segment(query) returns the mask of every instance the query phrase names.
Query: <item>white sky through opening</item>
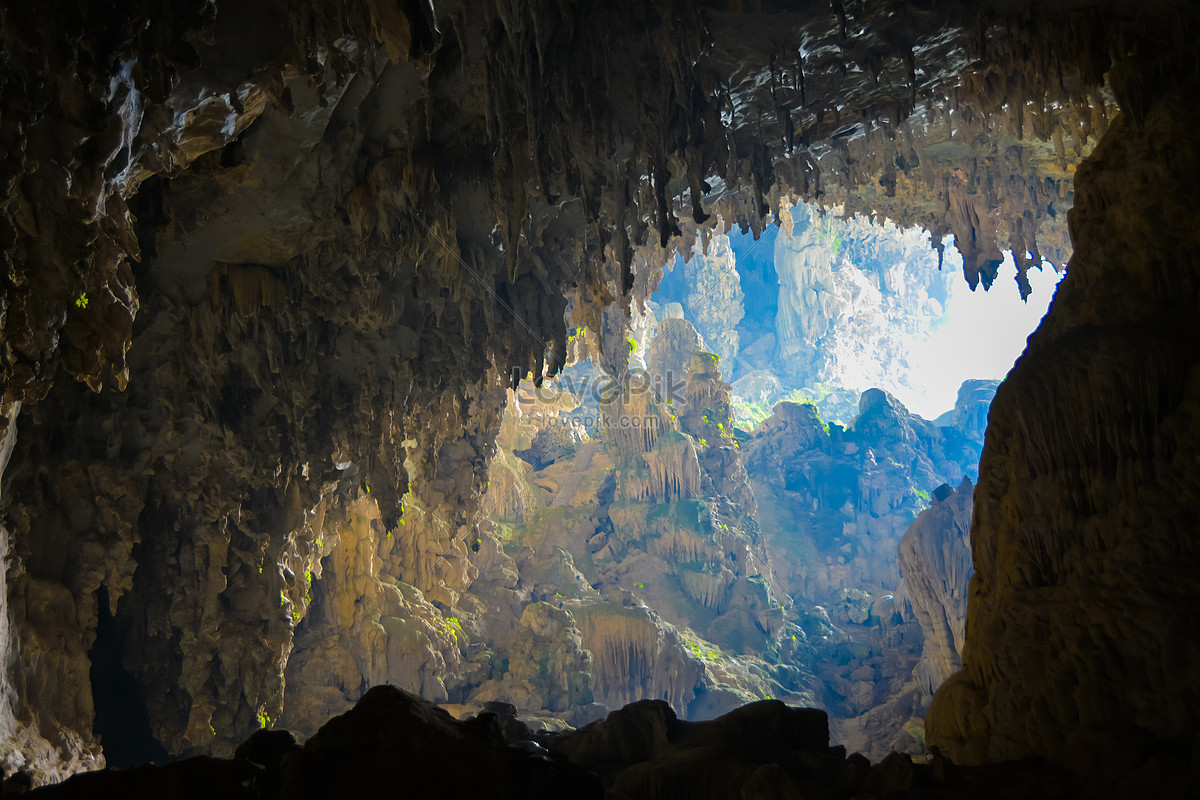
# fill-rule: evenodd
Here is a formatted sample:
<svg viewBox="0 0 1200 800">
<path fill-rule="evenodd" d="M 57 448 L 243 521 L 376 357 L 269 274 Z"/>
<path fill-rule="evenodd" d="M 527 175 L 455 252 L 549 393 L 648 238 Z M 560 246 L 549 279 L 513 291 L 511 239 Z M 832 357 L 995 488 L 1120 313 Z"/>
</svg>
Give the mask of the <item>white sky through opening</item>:
<svg viewBox="0 0 1200 800">
<path fill-rule="evenodd" d="M 927 419 L 933 419 L 953 408 L 959 386 L 967 379 L 1003 379 L 1024 350 L 1028 336 L 1038 327 L 1047 310 L 1058 283 L 1065 273 L 1058 273 L 1048 264 L 1028 272 L 1032 291 L 1027 301 L 1022 301 L 1014 281 L 1016 270 L 1011 254 L 1007 254 L 991 290 L 985 291 L 981 286 L 973 292 L 962 277 L 953 282 L 944 317 L 928 340 L 913 340 L 910 347 L 908 382 L 912 388 L 896 391 L 897 398 L 911 411 Z M 947 248 L 947 269 L 951 265 Z"/>
</svg>

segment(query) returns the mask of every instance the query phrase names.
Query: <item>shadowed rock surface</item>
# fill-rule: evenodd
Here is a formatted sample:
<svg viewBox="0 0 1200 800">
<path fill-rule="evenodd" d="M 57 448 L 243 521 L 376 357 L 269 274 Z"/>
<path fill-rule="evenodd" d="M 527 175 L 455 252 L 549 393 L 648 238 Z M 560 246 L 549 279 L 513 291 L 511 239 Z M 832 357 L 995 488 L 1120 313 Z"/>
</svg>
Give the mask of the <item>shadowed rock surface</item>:
<svg viewBox="0 0 1200 800">
<path fill-rule="evenodd" d="M 1196 271 L 1174 265 L 1200 263 L 1200 241 L 1194 228 L 1200 160 L 1196 139 L 1179 134 L 1197 122 L 1194 81 L 1173 88 L 1149 87 L 1136 112 L 1121 118 L 1081 172 L 1071 224 L 1077 247 L 1058 297 L 1022 359 L 996 393 L 981 464 L 971 535 L 975 565 L 961 670 L 938 692 L 928 718 L 929 738 L 966 763 L 1009 758 L 1035 752 L 1071 760 L 1103 738 L 1137 740 L 1141 728 L 1198 745 L 1200 652 L 1189 612 L 1200 589 L 1200 545 L 1191 533 L 1200 499 L 1200 474 L 1192 466 L 1200 453 L 1198 360 L 1194 342 L 1200 341 Z M 1071 755 L 1074 736 L 1088 743 Z"/>
<path fill-rule="evenodd" d="M 507 724 L 491 710 L 459 722 L 425 700 L 389 686 L 371 688 L 350 711 L 329 721 L 301 747 L 283 731 L 257 733 L 241 746 L 233 761 L 201 757 L 166 765 L 81 774 L 59 785 L 34 791 L 29 797 L 50 800 L 103 796 L 178 799 L 225 797 L 270 800 L 278 798 L 369 798 L 414 794 L 458 798 L 485 796 L 501 798 L 713 798 L 818 798 L 1017 797 L 1034 790 L 1041 797 L 1072 797 L 1077 787 L 1065 772 L 1034 761 L 964 769 L 939 758 L 927 763 L 896 754 L 873 766 L 865 757 L 831 746 L 824 711 L 788 707 L 777 700 L 749 704 L 708 722 L 683 722 L 663 701 L 641 700 L 577 731 L 562 734 L 533 731 L 513 719 Z"/>
</svg>

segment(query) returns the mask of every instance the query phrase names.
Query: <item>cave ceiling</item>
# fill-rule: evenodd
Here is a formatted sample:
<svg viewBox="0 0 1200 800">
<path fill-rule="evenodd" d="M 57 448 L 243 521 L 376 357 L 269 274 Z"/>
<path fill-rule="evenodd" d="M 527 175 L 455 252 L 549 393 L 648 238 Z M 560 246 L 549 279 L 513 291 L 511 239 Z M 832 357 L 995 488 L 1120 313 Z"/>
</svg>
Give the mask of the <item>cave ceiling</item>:
<svg viewBox="0 0 1200 800">
<path fill-rule="evenodd" d="M 6 9 L 4 87 L 6 185 L 5 404 L 38 398 L 60 369 L 98 389 L 105 382 L 123 389 L 141 280 L 170 287 L 187 304 L 216 296 L 233 263 L 264 266 L 286 286 L 298 283 L 288 272 L 322 246 L 343 255 L 342 240 L 366 244 L 372 234 L 398 252 L 390 273 L 421 273 L 413 265 L 427 262 L 453 296 L 523 318 L 550 352 L 495 353 L 489 360 L 530 367 L 561 349 L 563 323 L 547 297 L 578 294 L 577 317 L 598 328 L 595 309 L 647 293 L 657 278 L 652 264 L 690 222 L 761 226 L 788 193 L 956 236 L 970 283 L 992 281 L 1001 249 L 1011 249 L 1024 269 L 1040 254 L 1061 266 L 1069 253 L 1064 221 L 1074 165 L 1104 130 L 1113 106 L 1103 78 L 1113 56 L 1169 34 L 1118 4 L 1035 12 L 1021 4 L 986 13 L 963 3 L 879 4 L 603 3 L 323 3 L 304 7 L 283 4 L 174 4 L 168 13 L 147 2 L 49 17 L 31 9 Z M 408 276 L 420 303 L 430 289 Z M 88 315 L 70 313 L 86 292 Z M 506 294 L 533 295 L 528 310 Z M 648 262 L 632 272 L 635 250 Z"/>
</svg>

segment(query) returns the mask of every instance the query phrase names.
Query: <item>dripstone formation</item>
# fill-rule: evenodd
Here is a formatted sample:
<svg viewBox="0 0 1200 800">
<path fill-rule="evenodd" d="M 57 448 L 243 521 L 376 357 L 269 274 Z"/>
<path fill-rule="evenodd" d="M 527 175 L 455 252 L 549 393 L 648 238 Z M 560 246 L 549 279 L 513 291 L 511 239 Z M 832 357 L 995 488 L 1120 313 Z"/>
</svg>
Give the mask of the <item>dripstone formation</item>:
<svg viewBox="0 0 1200 800">
<path fill-rule="evenodd" d="M 518 558 L 570 580 L 581 566 L 554 550 L 519 553 L 485 519 L 521 513 L 520 481 L 485 508 L 507 397 L 524 377 L 537 386 L 586 355 L 623 386 L 631 322 L 672 256 L 735 224 L 759 232 L 799 200 L 813 200 L 954 236 L 970 284 L 992 285 L 1004 249 L 1020 266 L 1070 259 L 1058 300 L 993 405 L 975 496 L 972 579 L 961 671 L 936 695 L 927 738 L 958 764 L 1045 755 L 1105 785 L 1195 772 L 1197 635 L 1188 615 L 1197 590 L 1200 249 L 1196 7 L 1169 2 L 1072 4 L 1066 11 L 1018 1 L 987 12 L 953 0 L 779 8 L 771 4 L 532 0 L 122 3 L 0 8 L 0 470 L 0 547 L 5 555 L 0 615 L 0 758 L 46 782 L 105 764 L 174 756 L 227 758 L 258 729 L 284 726 L 309 739 L 294 770 L 278 741 L 258 738 L 259 756 L 208 763 L 214 781 L 330 781 L 366 730 L 393 730 L 374 703 L 407 707 L 513 781 L 648 796 L 666 785 L 639 762 L 657 759 L 682 776 L 706 746 L 659 705 L 574 738 L 638 764 L 613 777 L 608 754 L 550 770 L 501 748 L 485 719 L 472 734 L 412 698 L 376 692 L 359 716 L 316 732 L 379 683 L 459 706 L 556 680 L 549 703 L 583 709 L 589 689 L 621 702 L 649 692 L 683 709 L 705 658 L 675 661 L 663 617 L 630 586 L 606 593 L 607 618 L 570 614 L 520 580 Z M 679 588 L 710 611 L 708 636 L 734 615 L 778 654 L 792 641 L 750 528 L 738 516 L 755 498 L 734 464 L 734 436 L 697 434 L 714 419 L 675 419 L 660 403 L 614 408 L 602 415 L 660 419 L 656 434 L 617 432 L 609 508 L 654 499 L 717 510 L 716 534 L 695 517 L 706 547 Z M 925 781 L 925 765 L 883 762 L 896 776 L 855 784 L 866 766 L 813 740 L 812 758 L 771 753 L 741 760 L 722 780 L 756 794 L 810 792 L 812 774 L 870 794 Z M 723 391 L 715 364 L 688 362 L 687 396 L 702 410 Z M 632 650 L 584 646 L 593 637 L 651 643 L 661 675 Z M 539 463 L 584 441 L 570 435 L 528 443 Z M 750 728 L 808 728 L 775 703 Z M 199 784 L 154 773 L 168 796 Z M 603 544 L 614 551 L 622 539 L 619 510 Z"/>
</svg>

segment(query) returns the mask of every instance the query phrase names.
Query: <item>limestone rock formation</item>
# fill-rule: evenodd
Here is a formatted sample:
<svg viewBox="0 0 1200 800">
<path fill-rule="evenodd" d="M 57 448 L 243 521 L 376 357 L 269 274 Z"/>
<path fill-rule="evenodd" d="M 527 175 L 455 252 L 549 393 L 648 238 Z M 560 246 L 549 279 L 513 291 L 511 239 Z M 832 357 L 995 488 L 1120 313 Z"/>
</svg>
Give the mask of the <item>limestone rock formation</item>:
<svg viewBox="0 0 1200 800">
<path fill-rule="evenodd" d="M 941 270 L 924 233 L 917 230 L 898 231 L 893 225 L 873 225 L 864 219 L 841 220 L 814 208 L 798 205 L 786 210 L 787 221 L 775 241 L 775 266 L 780 285 L 775 335 L 777 344 L 776 368 L 791 386 L 848 388 L 861 391 L 873 386 L 895 391 L 904 379 L 908 343 L 931 334 L 934 321 L 941 317 L 954 275 Z"/>
<path fill-rule="evenodd" d="M 612 708 L 647 697 L 660 699 L 673 708 L 688 709 L 703 685 L 704 663 L 692 655 L 677 632 L 631 593 L 616 593 L 611 600 L 574 605 L 573 611 L 580 619 L 584 641 L 594 658 L 596 694 L 599 701 Z"/>
<path fill-rule="evenodd" d="M 485 498 L 493 527 L 482 535 L 480 553 L 496 553 L 483 561 L 472 594 L 488 606 L 513 608 L 522 624 L 513 631 L 492 624 L 482 642 L 494 653 L 492 678 L 464 695 L 468 704 L 499 700 L 513 703 L 525 713 L 558 714 L 576 720 L 593 700 L 612 708 L 647 697 L 662 698 L 689 718 L 714 716 L 746 700 L 764 696 L 810 697 L 806 658 L 788 664 L 778 652 L 783 615 L 767 577 L 768 558 L 752 522 L 754 505 L 729 415 L 729 392 L 710 353 L 688 354 L 686 379 L 672 404 L 633 375 L 601 394 L 599 440 L 587 438 L 549 463 L 533 459 L 534 448 L 517 449 L 559 426 L 573 423 L 575 406 L 561 385 L 548 383 L 539 391 L 522 384 L 505 415 L 492 464 L 494 479 Z M 505 504 L 504 493 L 523 499 L 517 516 Z M 674 329 L 659 325 L 653 341 L 672 340 Z"/>
<path fill-rule="evenodd" d="M 740 343 L 737 327 L 744 315 L 743 292 L 728 236 L 719 235 L 711 238 L 705 249 L 700 243 L 692 259 L 674 268 L 683 272 L 682 278 L 688 288 L 682 299 L 685 306 L 685 317 L 695 323 L 709 350 L 715 353 L 728 368 L 736 366 Z"/>
<path fill-rule="evenodd" d="M 280 719 L 280 724 L 303 731 L 313 731 L 327 717 L 345 711 L 364 687 L 385 682 L 408 687 L 433 700 L 447 700 L 463 679 L 479 681 L 480 664 L 468 662 L 469 638 L 456 618 L 446 619 L 435 604 L 438 592 L 428 597 L 414 585 L 399 578 L 389 566 L 391 552 L 402 545 L 397 535 L 384 530 L 377 507 L 362 497 L 345 509 L 320 509 L 325 516 L 321 557 L 310 571 L 304 571 L 293 598 L 281 594 L 279 601 L 294 620 L 293 646 L 284 671 L 288 694 L 286 704 L 279 702 L 262 710 L 260 720 Z M 416 525 L 422 514 L 409 512 L 402 527 Z"/>
<path fill-rule="evenodd" d="M 813 669 L 823 684 L 817 698 L 828 711 L 840 742 L 879 759 L 891 751 L 924 752 L 921 718 L 940 679 L 931 684 L 922 622 L 901 578 L 904 531 L 938 494 L 935 487 L 947 480 L 962 480 L 978 457 L 980 445 L 955 427 L 939 427 L 908 413 L 894 398 L 876 389 L 862 394 L 859 415 L 849 429 L 823 423 L 814 405 L 782 402 L 746 443 L 747 467 L 758 503 L 757 520 L 772 557 L 777 580 L 795 604 L 794 614 L 812 649 Z M 929 581 L 947 581 L 940 562 L 927 565 Z M 968 391 L 962 407 L 965 411 L 978 399 Z M 969 569 L 950 580 L 967 580 Z M 957 556 L 969 562 L 969 548 Z"/>
<path fill-rule="evenodd" d="M 843 590 L 842 601 L 832 606 L 827 629 L 814 648 L 814 669 L 821 681 L 823 691 L 818 694 L 821 704 L 830 714 L 830 725 L 833 738 L 849 750 L 862 753 L 874 760 L 881 760 L 894 751 L 920 757 L 925 750 L 921 718 L 928 703 L 929 693 L 922 690 L 914 675 L 923 647 L 922 630 L 915 621 L 902 615 L 892 594 L 873 596 L 859 590 Z"/>
<path fill-rule="evenodd" d="M 856 417 L 859 393 L 874 386 L 898 395 L 919 390 L 912 380 L 913 349 L 931 341 L 946 318 L 952 283 L 961 279 L 949 268 L 943 270 L 925 231 L 900 228 L 888 221 L 863 217 L 841 218 L 834 211 L 781 199 L 780 228 L 752 243 L 749 236 L 712 235 L 707 256 L 696 252 L 691 261 L 670 263 L 654 297 L 664 305 L 654 313 L 661 318 L 669 308 L 672 322 L 658 321 L 657 326 L 691 324 L 697 329 L 702 348 L 720 356 L 723 373 L 737 386 L 735 410 L 743 424 L 753 428 L 780 399 L 815 402 L 825 419 L 847 425 Z M 753 297 L 740 290 L 743 275 L 754 284 Z M 981 440 L 985 416 L 971 436 Z M 681 327 L 673 339 L 690 339 Z M 754 308 L 756 318 L 744 316 L 744 308 Z M 641 329 L 635 313 L 633 331 Z M 653 334 L 637 340 L 644 346 Z"/>
<path fill-rule="evenodd" d="M 980 481 L 975 623 L 958 692 L 964 715 L 942 730 L 972 753 L 1022 753 L 1087 721 L 1136 721 L 1165 734 L 1194 729 L 1194 635 L 1180 611 L 1194 595 L 1189 537 L 1196 507 L 1191 342 L 1195 341 L 1193 85 L 1163 96 L 1178 75 L 1194 75 L 1195 8 L 1169 3 L 1040 9 L 1024 1 L 985 11 L 960 0 L 795 7 L 727 2 L 502 0 L 261 4 L 192 1 L 7 5 L 0 14 L 0 426 L 4 545 L 0 757 L 45 779 L 100 763 L 102 745 L 124 736 L 100 709 L 127 706 L 140 729 L 128 735 L 176 755 L 229 754 L 265 721 L 295 713 L 311 726 L 379 679 L 456 701 L 505 674 L 504 652 L 525 653 L 526 636 L 574 646 L 571 620 L 523 612 L 555 591 L 595 605 L 662 608 L 651 639 L 703 679 L 653 685 L 676 700 L 699 688 L 723 702 L 804 689 L 792 663 L 708 658 L 709 645 L 795 656 L 768 549 L 703 479 L 732 452 L 673 427 L 661 403 L 635 410 L 662 423 L 653 432 L 614 436 L 622 478 L 581 485 L 593 448 L 541 447 L 541 473 L 527 476 L 508 447 L 506 484 L 520 493 L 490 522 L 481 504 L 509 391 L 525 377 L 540 386 L 586 348 L 609 376 L 624 373 L 630 320 L 661 277 L 661 265 L 717 224 L 760 230 L 797 195 L 955 235 L 969 282 L 990 284 L 1000 248 L 1013 250 L 1023 271 L 1043 253 L 1059 260 L 1074 164 L 1108 128 L 1113 94 L 1124 110 L 1094 164 L 1061 313 L 997 401 L 994 470 Z M 1043 655 L 1044 633 L 1072 630 L 1091 636 L 1066 642 L 1040 688 L 1023 676 Z M 559 495 L 595 499 L 517 531 L 532 502 Z M 313 757 L 377 766 L 387 757 L 360 744 L 319 746 Z M 1078 627 L 1060 626 L 1021 598 L 1060 590 Z M 671 498 L 671 519 L 610 515 L 601 507 Z M 1118 664 L 1134 664 L 1145 691 L 1116 666 L 1090 672 L 1112 623 Z M 1125 553 L 1170 581 L 1128 592 Z M 879 435 L 905 430 L 899 414 L 876 402 Z M 757 764 L 746 785 L 777 789 L 778 769 Z M 92 653 L 122 674 L 91 685 Z M 509 777 L 512 754 L 471 746 Z M 663 570 L 664 557 L 698 553 L 696 569 Z M 895 758 L 886 773 L 915 783 L 920 773 Z M 899 494 L 882 485 L 863 505 L 885 507 Z M 548 675 L 587 661 L 571 649 Z M 1016 640 L 992 650 L 994 627 Z M 1079 702 L 1060 687 L 1082 678 Z M 696 388 L 717 397 L 706 371 Z"/>
<path fill-rule="evenodd" d="M 572 716 L 594 701 L 594 658 L 591 651 L 584 649 L 582 635 L 576 627 L 576 618 L 568 611 L 540 600 L 526 606 L 521 614 L 519 630 L 507 652 L 508 671 L 471 694 L 472 702 L 485 702 L 495 699 L 502 699 L 524 709 L 539 709 Z"/>
<path fill-rule="evenodd" d="M 995 380 L 968 380 L 961 385 L 958 391 L 955 405 L 947 422 L 970 439 L 983 442 L 987 424 L 989 411 L 1000 382 Z"/>
<path fill-rule="evenodd" d="M 1073 758 L 1101 783 L 1115 777 L 1104 754 L 1120 748 L 1113 736 L 1137 740 L 1136 727 L 1164 736 L 1183 736 L 1195 753 L 1200 640 L 1189 616 L 1199 589 L 1200 553 L 1193 531 L 1200 494 L 1195 465 L 1200 449 L 1198 362 L 1197 265 L 1200 251 L 1196 220 L 1200 149 L 1190 132 L 1198 122 L 1195 80 L 1124 83 L 1124 71 L 1116 84 L 1125 110 L 1078 176 L 1071 226 L 1076 248 L 1056 301 L 1019 362 L 996 393 L 976 490 L 972 537 L 975 571 L 971 584 L 962 670 L 939 690 L 927 719 L 929 738 L 966 763 L 1036 754 L 1066 757 L 1072 738 L 1081 740 Z M 1162 58 L 1195 58 L 1187 48 L 1166 51 Z"/>
<path fill-rule="evenodd" d="M 650 387 L 666 402 L 672 404 L 684 401 L 688 371 L 693 354 L 704 349 L 703 340 L 692 324 L 681 317 L 665 317 L 657 323 L 655 334 L 648 346 L 647 370 Z"/>
<path fill-rule="evenodd" d="M 917 681 L 928 697 L 954 672 L 961 668 L 964 643 L 968 582 L 972 573 L 970 538 L 973 485 L 965 478 L 956 491 L 943 484 L 934 494 L 932 506 L 920 514 L 899 542 L 899 561 L 904 583 L 905 596 L 922 630 L 924 643 L 920 661 L 914 671 Z"/>
<path fill-rule="evenodd" d="M 859 416 L 849 429 L 823 423 L 814 405 L 779 403 L 773 416 L 762 423 L 746 446 L 747 466 L 759 505 L 758 521 L 772 549 L 778 554 L 774 562 L 782 582 L 793 593 L 817 603 L 828 603 L 841 588 L 854 588 L 875 594 L 895 591 L 900 580 L 896 548 L 904 531 L 929 500 L 929 492 L 942 483 L 960 481 L 978 456 L 978 446 L 953 428 L 940 428 L 907 412 L 894 398 L 876 389 L 861 395 Z"/>
<path fill-rule="evenodd" d="M 718 359 L 712 353 L 696 352 L 691 357 L 684 387 L 684 400 L 679 416 L 681 428 L 699 443 L 698 453 L 703 471 L 702 487 L 707 495 L 723 498 L 729 507 L 728 512 L 753 517 L 757 504 L 749 485 L 748 477 L 734 432 L 731 387 L 722 380 Z"/>
</svg>

